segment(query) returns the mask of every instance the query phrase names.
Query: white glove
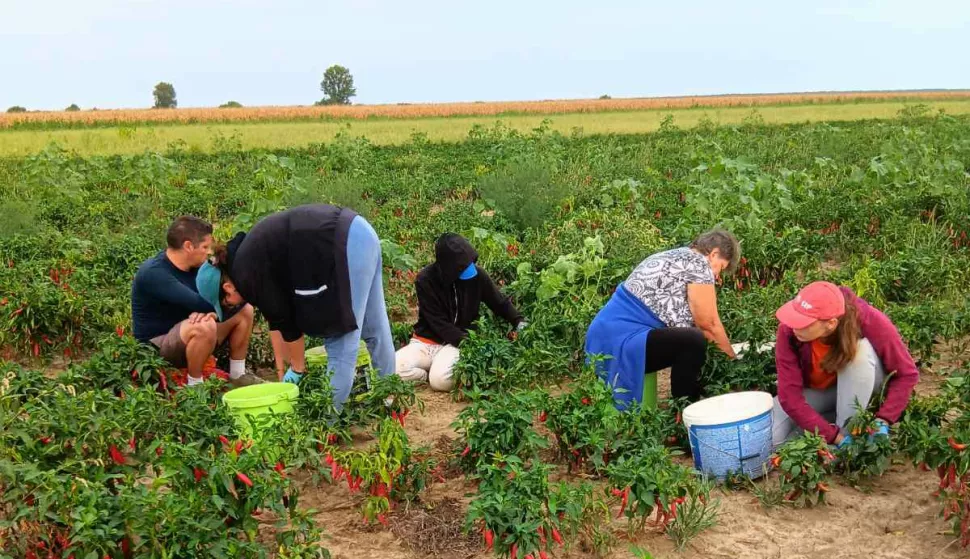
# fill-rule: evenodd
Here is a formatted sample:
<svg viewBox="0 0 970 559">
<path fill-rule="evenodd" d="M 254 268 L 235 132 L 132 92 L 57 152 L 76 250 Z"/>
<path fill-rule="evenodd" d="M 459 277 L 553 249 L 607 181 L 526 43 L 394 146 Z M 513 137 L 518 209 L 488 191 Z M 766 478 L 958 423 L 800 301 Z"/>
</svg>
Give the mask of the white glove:
<svg viewBox="0 0 970 559">
<path fill-rule="evenodd" d="M 527 321 L 523 320 L 516 326 L 516 331 L 519 332 L 523 331 L 528 325 L 529 324 Z"/>
</svg>

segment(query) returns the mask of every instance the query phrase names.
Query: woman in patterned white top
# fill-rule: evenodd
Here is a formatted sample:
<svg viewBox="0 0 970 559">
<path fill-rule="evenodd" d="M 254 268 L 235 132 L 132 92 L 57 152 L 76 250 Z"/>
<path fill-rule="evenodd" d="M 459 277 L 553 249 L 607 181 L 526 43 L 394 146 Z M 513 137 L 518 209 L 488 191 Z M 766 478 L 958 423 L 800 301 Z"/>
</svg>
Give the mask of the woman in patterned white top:
<svg viewBox="0 0 970 559">
<path fill-rule="evenodd" d="M 603 378 L 613 386 L 621 407 L 632 400 L 640 401 L 644 374 L 671 367 L 671 392 L 674 397 L 685 397 L 692 401 L 700 398 L 701 388 L 699 375 L 705 361 L 707 340 L 712 342 L 733 360 L 735 355 L 718 313 L 716 301 L 715 284 L 721 273 L 735 269 L 740 258 L 740 247 L 737 239 L 727 231 L 716 229 L 700 235 L 690 246 L 654 254 L 639 264 L 593 321 L 587 334 L 586 351 L 588 355 L 601 355 L 612 357 L 596 365 Z"/>
</svg>

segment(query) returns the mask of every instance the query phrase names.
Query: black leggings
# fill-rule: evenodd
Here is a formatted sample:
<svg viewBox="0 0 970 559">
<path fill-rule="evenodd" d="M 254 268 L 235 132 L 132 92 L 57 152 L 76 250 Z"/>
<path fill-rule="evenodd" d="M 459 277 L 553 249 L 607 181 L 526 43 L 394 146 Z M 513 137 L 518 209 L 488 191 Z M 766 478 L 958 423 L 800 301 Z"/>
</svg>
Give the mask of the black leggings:
<svg viewBox="0 0 970 559">
<path fill-rule="evenodd" d="M 700 373 L 706 359 L 707 340 L 698 328 L 661 328 L 649 331 L 646 346 L 646 359 L 645 374 L 671 367 L 671 391 L 673 398 L 686 397 L 692 402 L 700 398 L 701 392 Z"/>
</svg>

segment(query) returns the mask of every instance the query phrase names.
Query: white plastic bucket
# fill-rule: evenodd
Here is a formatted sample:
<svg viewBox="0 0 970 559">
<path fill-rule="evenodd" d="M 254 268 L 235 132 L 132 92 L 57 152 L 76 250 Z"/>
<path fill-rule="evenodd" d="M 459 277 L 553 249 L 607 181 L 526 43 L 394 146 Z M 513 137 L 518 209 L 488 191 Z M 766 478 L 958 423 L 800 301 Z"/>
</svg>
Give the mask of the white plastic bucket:
<svg viewBox="0 0 970 559">
<path fill-rule="evenodd" d="M 773 397 L 765 392 L 750 391 L 721 395 L 696 402 L 683 410 L 683 420 L 687 429 L 696 470 L 723 479 L 729 474 L 743 474 L 753 479 L 763 475 L 763 465 L 769 460 L 772 450 L 772 415 Z"/>
</svg>

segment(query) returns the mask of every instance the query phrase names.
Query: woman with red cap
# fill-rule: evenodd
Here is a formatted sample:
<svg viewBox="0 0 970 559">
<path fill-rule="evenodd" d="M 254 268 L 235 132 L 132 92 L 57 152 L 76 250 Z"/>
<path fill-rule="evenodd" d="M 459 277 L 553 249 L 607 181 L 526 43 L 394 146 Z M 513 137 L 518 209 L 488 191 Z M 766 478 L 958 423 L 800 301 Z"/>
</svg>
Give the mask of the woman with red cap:
<svg viewBox="0 0 970 559">
<path fill-rule="evenodd" d="M 897 421 L 904 410 L 919 379 L 917 367 L 896 328 L 887 316 L 853 293 L 850 289 L 825 282 L 815 282 L 802 289 L 795 299 L 781 307 L 775 314 L 780 322 L 775 346 L 778 391 L 773 412 L 773 445 L 777 448 L 789 438 L 805 431 L 818 432 L 828 443 L 841 446 L 851 442 L 851 435 L 845 432 L 845 424 L 855 413 L 855 401 L 867 408 L 871 398 L 881 390 L 885 379 L 889 376 L 884 402 L 876 413 L 880 426 L 875 436 L 889 436 L 889 425 Z"/>
</svg>

